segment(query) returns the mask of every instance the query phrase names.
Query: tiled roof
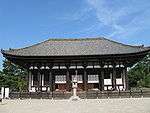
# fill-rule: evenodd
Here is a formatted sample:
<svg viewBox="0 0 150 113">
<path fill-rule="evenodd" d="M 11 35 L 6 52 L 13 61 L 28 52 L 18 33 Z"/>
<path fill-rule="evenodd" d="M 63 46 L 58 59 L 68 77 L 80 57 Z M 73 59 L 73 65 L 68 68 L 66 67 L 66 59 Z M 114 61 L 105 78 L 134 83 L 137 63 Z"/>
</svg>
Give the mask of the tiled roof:
<svg viewBox="0 0 150 113">
<path fill-rule="evenodd" d="M 18 49 L 2 50 L 2 53 L 5 54 L 13 55 L 18 56 L 68 56 L 85 55 L 101 55 L 120 54 L 136 53 L 140 52 L 150 50 L 150 48 L 141 46 L 133 46 L 127 45 L 120 43 L 104 38 L 87 38 L 83 39 L 50 39 L 46 41 L 40 43 L 27 47 Z"/>
</svg>

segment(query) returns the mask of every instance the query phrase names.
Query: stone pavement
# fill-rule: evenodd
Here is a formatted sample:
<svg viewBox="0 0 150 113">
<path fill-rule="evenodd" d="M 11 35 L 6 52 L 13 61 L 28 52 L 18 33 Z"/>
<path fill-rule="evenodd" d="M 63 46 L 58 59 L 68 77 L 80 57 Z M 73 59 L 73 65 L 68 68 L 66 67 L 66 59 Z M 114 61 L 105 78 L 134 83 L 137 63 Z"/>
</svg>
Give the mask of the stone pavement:
<svg viewBox="0 0 150 113">
<path fill-rule="evenodd" d="M 36 99 L 15 100 L 3 100 L 3 103 L 0 103 L 0 113 L 150 113 L 150 98 L 122 98 L 124 99 L 119 98 L 117 99 L 87 99 L 76 101 L 66 100 L 62 100 Z"/>
</svg>

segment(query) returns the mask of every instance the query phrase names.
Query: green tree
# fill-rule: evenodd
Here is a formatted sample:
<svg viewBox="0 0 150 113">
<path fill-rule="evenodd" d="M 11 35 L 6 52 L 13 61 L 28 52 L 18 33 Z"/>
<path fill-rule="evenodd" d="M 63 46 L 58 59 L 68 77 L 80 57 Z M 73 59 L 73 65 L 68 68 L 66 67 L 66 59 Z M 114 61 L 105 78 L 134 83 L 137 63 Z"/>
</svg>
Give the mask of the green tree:
<svg viewBox="0 0 150 113">
<path fill-rule="evenodd" d="M 27 74 L 27 71 L 19 66 L 14 64 L 14 63 L 11 62 L 7 60 L 4 60 L 3 63 L 3 69 L 0 73 L 0 86 L 8 87 L 12 90 L 22 91 L 22 90 L 26 88 L 27 82 L 25 79 Z"/>
<path fill-rule="evenodd" d="M 129 79 L 129 83 L 130 87 L 149 87 L 150 89 L 150 54 L 148 55 L 142 60 L 136 64 L 130 69 L 128 73 Z"/>
</svg>

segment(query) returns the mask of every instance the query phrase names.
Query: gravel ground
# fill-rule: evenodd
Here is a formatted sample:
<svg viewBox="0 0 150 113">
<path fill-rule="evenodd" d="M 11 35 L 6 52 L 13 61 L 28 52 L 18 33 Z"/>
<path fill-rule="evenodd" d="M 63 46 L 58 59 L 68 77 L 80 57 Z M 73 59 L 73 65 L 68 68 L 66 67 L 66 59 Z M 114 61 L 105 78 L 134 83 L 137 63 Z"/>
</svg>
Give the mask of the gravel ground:
<svg viewBox="0 0 150 113">
<path fill-rule="evenodd" d="M 119 99 L 86 99 L 77 101 L 65 100 L 58 100 L 34 99 L 16 100 L 3 100 L 3 103 L 0 103 L 0 113 L 150 113 L 150 98 L 127 98 L 121 99 L 117 98 Z"/>
</svg>

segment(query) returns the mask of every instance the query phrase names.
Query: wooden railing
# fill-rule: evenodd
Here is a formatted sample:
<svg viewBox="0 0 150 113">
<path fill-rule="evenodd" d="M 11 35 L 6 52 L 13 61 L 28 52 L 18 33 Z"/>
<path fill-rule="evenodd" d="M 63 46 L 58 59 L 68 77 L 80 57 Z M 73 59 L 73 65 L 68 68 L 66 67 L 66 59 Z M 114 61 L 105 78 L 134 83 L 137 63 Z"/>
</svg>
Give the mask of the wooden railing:
<svg viewBox="0 0 150 113">
<path fill-rule="evenodd" d="M 105 98 L 132 98 L 130 97 L 134 98 L 149 97 L 150 97 L 150 91 L 141 91 L 143 90 L 133 91 L 130 90 L 126 91 L 102 91 L 104 92 L 100 91 L 94 91 L 82 92 L 78 92 L 77 94 L 80 98 L 85 99 L 85 98 L 90 99 L 95 99 L 100 98 L 98 99 Z M 58 99 L 69 99 L 71 97 L 72 93 L 73 92 L 60 91 L 57 91 L 53 92 L 19 92 L 21 93 L 17 92 L 12 92 L 10 93 L 10 97 L 11 99 L 18 98 L 23 98 L 21 99 L 30 98 L 35 98 L 40 99 L 38 98 L 49 99 L 53 99 L 51 98 Z"/>
</svg>

